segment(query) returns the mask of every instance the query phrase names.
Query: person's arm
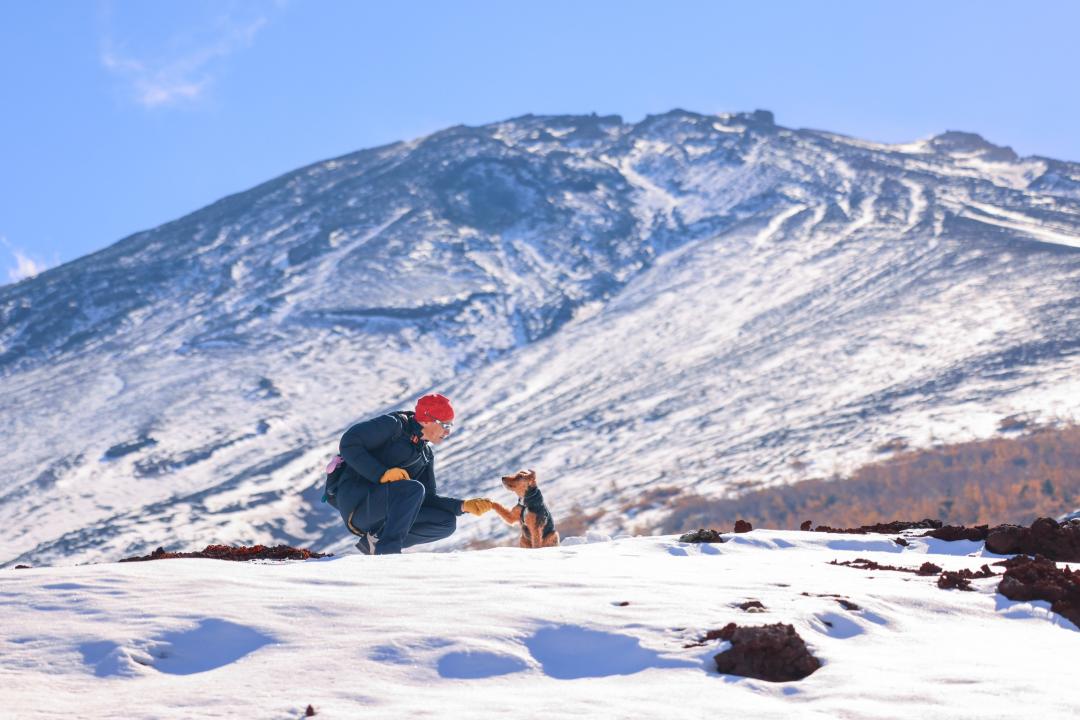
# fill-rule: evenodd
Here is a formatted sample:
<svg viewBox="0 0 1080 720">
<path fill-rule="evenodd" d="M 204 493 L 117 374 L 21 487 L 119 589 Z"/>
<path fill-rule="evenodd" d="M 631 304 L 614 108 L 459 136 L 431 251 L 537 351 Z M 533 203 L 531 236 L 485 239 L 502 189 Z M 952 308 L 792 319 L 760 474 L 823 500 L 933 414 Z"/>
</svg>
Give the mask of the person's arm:
<svg viewBox="0 0 1080 720">
<path fill-rule="evenodd" d="M 339 452 L 349 466 L 363 477 L 377 484 L 388 468 L 379 462 L 370 452 L 392 440 L 401 429 L 400 421 L 392 415 L 384 415 L 354 425 L 347 430 L 340 441 Z"/>
<path fill-rule="evenodd" d="M 434 457 L 416 479 L 424 485 L 425 495 L 422 506 L 434 507 L 451 513 L 457 516 L 463 515 L 461 499 L 439 496 L 436 491 L 434 472 Z"/>
</svg>

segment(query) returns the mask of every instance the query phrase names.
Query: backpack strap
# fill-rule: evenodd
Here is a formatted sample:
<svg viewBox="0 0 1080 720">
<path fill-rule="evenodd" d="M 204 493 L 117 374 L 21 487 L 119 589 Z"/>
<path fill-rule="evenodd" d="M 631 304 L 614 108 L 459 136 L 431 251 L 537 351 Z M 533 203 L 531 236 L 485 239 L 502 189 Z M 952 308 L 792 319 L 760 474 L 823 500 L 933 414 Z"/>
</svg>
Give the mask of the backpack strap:
<svg viewBox="0 0 1080 720">
<path fill-rule="evenodd" d="M 426 465 L 430 460 L 430 451 L 425 448 L 424 442 L 420 436 L 414 435 L 411 438 L 412 443 L 419 446 L 417 456 L 407 463 L 401 465 L 402 468 L 408 471 L 420 464 Z M 406 428 L 410 426 L 415 416 L 414 411 L 398 411 L 390 413 L 399 420 L 401 427 L 401 431 L 395 435 L 394 439 L 401 437 L 405 432 Z"/>
<path fill-rule="evenodd" d="M 389 413 L 399 421 L 400 428 L 398 431 L 391 440 L 395 440 L 401 437 L 415 416 L 415 413 L 411 411 L 396 411 Z M 416 442 L 414 438 L 414 443 Z"/>
</svg>

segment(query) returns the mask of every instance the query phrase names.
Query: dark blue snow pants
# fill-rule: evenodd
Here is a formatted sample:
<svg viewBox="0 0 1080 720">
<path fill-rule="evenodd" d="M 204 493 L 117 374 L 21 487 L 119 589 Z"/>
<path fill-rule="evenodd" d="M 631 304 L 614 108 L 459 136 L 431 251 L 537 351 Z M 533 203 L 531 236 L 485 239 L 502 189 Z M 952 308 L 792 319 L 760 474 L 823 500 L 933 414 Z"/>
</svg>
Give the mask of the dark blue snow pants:
<svg viewBox="0 0 1080 720">
<path fill-rule="evenodd" d="M 376 554 L 399 554 L 404 547 L 431 542 L 450 536 L 456 529 L 456 517 L 451 513 L 437 508 L 422 506 L 425 494 L 424 486 L 416 480 L 404 480 L 390 483 L 378 484 L 360 480 L 338 490 L 339 507 L 349 507 L 341 502 L 347 499 L 354 509 L 346 517 L 350 530 L 373 534 L 377 537 Z"/>
</svg>

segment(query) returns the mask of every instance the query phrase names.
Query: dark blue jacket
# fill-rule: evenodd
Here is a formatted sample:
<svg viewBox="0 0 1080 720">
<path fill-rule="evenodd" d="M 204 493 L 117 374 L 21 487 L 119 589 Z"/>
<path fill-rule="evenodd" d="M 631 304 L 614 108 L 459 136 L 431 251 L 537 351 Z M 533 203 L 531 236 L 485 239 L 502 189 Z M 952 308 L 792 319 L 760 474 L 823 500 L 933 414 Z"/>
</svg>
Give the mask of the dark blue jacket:
<svg viewBox="0 0 1080 720">
<path fill-rule="evenodd" d="M 422 506 L 438 508 L 457 516 L 462 514 L 461 499 L 446 497 L 437 494 L 434 471 L 434 459 L 431 445 L 421 437 L 422 429 L 411 412 L 398 412 L 384 415 L 353 425 L 342 436 L 339 452 L 347 465 L 336 488 L 338 507 L 346 517 L 368 493 L 372 485 L 377 485 L 384 472 L 395 467 L 405 469 L 411 478 L 420 482 L 426 490 Z"/>
</svg>

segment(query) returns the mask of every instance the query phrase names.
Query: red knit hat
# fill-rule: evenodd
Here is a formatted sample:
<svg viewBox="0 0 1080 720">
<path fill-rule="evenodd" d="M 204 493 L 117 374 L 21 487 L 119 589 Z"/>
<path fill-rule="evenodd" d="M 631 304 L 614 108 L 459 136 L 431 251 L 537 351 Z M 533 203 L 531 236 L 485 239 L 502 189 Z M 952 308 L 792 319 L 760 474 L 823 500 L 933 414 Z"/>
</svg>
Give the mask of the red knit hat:
<svg viewBox="0 0 1080 720">
<path fill-rule="evenodd" d="M 440 394 L 429 394 L 422 397 L 416 402 L 415 413 L 418 422 L 430 422 L 434 420 L 449 422 L 454 419 L 454 412 L 448 398 Z"/>
</svg>

